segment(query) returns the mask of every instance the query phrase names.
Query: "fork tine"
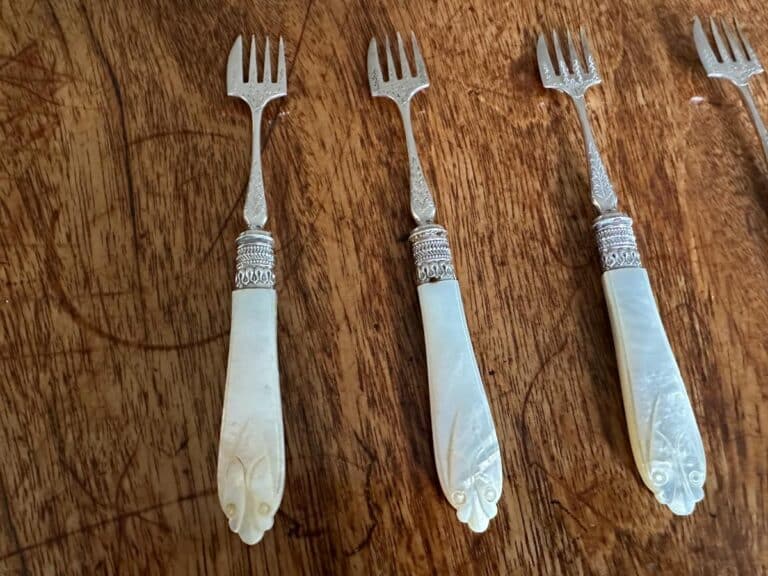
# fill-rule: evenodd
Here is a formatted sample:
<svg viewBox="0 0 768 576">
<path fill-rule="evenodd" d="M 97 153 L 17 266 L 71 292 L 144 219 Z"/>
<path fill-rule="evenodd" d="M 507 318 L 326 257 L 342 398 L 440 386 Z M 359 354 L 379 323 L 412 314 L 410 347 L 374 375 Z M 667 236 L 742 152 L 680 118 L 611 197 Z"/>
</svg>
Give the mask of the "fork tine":
<svg viewBox="0 0 768 576">
<path fill-rule="evenodd" d="M 728 62 L 732 60 L 731 56 L 720 34 L 716 21 L 714 17 L 710 17 L 710 23 L 712 34 L 714 39 L 722 62 Z"/>
<path fill-rule="evenodd" d="M 369 83 L 370 88 L 373 96 L 378 95 L 381 88 L 382 76 L 382 72 L 379 58 L 378 47 L 376 39 L 372 38 L 369 44 L 367 60 Z"/>
<path fill-rule="evenodd" d="M 580 36 L 582 51 L 588 72 L 591 75 L 598 76 L 596 61 L 592 53 L 586 32 L 584 28 L 580 26 Z"/>
<path fill-rule="evenodd" d="M 701 62 L 707 74 L 712 73 L 718 64 L 718 60 L 705 33 L 700 18 L 695 16 L 693 26 L 693 32 L 694 42 Z"/>
<path fill-rule="evenodd" d="M 278 45 L 277 77 L 277 83 L 278 87 L 281 92 L 287 92 L 286 64 L 285 61 L 285 50 L 283 38 L 280 35 Z"/>
<path fill-rule="evenodd" d="M 258 83 L 258 78 L 257 74 L 258 72 L 256 56 L 256 43 L 255 36 L 251 36 L 249 67 L 247 82 L 252 83 Z"/>
<path fill-rule="evenodd" d="M 389 38 L 387 35 L 385 42 L 385 46 L 387 66 L 387 81 L 391 81 L 398 78 L 396 69 L 392 53 Z"/>
<path fill-rule="evenodd" d="M 423 81 L 428 82 L 427 70 L 415 35 L 412 30 L 411 35 L 411 40 L 415 63 L 416 65 L 416 73 L 417 77 Z"/>
<path fill-rule="evenodd" d="M 230 51 L 227 62 L 227 91 L 229 95 L 234 95 L 235 91 L 243 84 L 243 65 L 242 42 L 242 37 L 241 35 L 236 38 Z"/>
<path fill-rule="evenodd" d="M 724 30 L 733 55 L 736 61 L 742 63 L 746 62 L 746 58 L 738 37 L 734 29 L 728 21 L 724 19 L 722 25 Z"/>
<path fill-rule="evenodd" d="M 583 72 L 581 64 L 580 57 L 575 47 L 570 30 L 568 30 L 566 34 L 568 51 L 570 60 L 571 68 L 574 73 L 578 79 L 583 79 Z"/>
<path fill-rule="evenodd" d="M 412 72 L 404 46 L 402 38 L 399 32 L 396 35 L 397 39 L 400 62 L 401 77 L 403 78 L 412 76 Z"/>
<path fill-rule="evenodd" d="M 556 75 L 554 71 L 553 65 L 546 38 L 543 34 L 540 34 L 537 43 L 537 57 L 539 68 L 539 70 L 543 85 L 548 88 L 552 87 L 554 79 Z"/>
<path fill-rule="evenodd" d="M 265 42 L 264 55 L 263 78 L 262 82 L 267 83 L 272 83 L 271 62 L 271 53 L 270 40 L 268 35 Z"/>
<path fill-rule="evenodd" d="M 734 23 L 735 27 L 743 45 L 749 60 L 754 62 L 758 62 L 758 58 L 756 53 L 750 43 L 739 22 L 734 17 Z"/>
<path fill-rule="evenodd" d="M 560 75 L 567 76 L 569 72 L 566 61 L 563 54 L 557 31 L 553 31 L 552 35 L 553 37 L 553 42 Z"/>
</svg>

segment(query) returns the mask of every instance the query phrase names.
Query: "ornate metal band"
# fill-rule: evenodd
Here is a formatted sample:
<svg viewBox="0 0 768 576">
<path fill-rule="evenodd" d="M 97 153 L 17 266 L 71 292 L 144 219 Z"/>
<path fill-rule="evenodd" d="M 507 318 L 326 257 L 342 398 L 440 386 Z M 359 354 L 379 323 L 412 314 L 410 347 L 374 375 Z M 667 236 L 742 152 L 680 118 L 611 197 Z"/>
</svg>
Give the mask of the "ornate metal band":
<svg viewBox="0 0 768 576">
<path fill-rule="evenodd" d="M 409 237 L 417 270 L 417 283 L 419 284 L 456 278 L 446 231 L 443 227 L 435 224 L 427 224 L 416 227 L 411 233 Z"/>
<path fill-rule="evenodd" d="M 640 267 L 642 266 L 634 232 L 632 226 L 632 220 L 625 214 L 618 212 L 613 212 L 602 215 L 596 219 L 593 225 L 600 254 L 602 268 L 604 272 L 615 269 L 622 268 Z"/>
<path fill-rule="evenodd" d="M 275 266 L 274 243 L 270 233 L 262 230 L 247 230 L 239 235 L 236 241 L 237 245 L 235 289 L 252 288 L 275 288 L 274 264 Z"/>
</svg>

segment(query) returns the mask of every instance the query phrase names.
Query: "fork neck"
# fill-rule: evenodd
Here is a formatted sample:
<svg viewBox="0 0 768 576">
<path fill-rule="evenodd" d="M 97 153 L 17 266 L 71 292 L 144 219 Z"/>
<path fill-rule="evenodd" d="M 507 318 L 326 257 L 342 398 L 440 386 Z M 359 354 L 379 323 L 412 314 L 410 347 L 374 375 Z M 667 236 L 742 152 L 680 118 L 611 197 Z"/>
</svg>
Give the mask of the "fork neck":
<svg viewBox="0 0 768 576">
<path fill-rule="evenodd" d="M 426 181 L 418 154 L 411 121 L 410 110 L 410 100 L 401 101 L 397 100 L 397 104 L 402 120 L 406 138 L 406 142 L 409 160 L 410 202 L 411 214 L 418 225 L 433 223 L 435 218 L 436 208 L 434 201 Z"/>
<path fill-rule="evenodd" d="M 263 108 L 252 108 L 252 141 L 250 174 L 248 183 L 244 208 L 244 218 L 249 229 L 255 230 L 264 228 L 267 221 L 267 209 L 261 162 L 261 121 Z"/>
<path fill-rule="evenodd" d="M 761 142 L 766 161 L 768 163 L 768 131 L 765 126 L 755 104 L 751 91 L 748 85 L 737 85 L 743 100 L 747 108 L 758 135 Z"/>
<path fill-rule="evenodd" d="M 573 99 L 582 130 L 589 168 L 589 174 L 592 204 L 603 214 L 617 212 L 617 198 L 595 141 L 588 115 L 584 95 L 573 96 Z"/>
</svg>

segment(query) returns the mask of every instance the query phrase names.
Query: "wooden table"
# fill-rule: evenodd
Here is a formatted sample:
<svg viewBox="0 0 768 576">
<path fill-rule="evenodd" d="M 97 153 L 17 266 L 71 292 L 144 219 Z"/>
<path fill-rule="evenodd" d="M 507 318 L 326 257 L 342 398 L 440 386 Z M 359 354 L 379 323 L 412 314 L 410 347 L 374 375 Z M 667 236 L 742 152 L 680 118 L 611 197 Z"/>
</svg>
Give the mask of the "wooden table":
<svg viewBox="0 0 768 576">
<path fill-rule="evenodd" d="M 768 169 L 735 88 L 705 78 L 691 41 L 691 18 L 723 9 L 714 1 L 623 2 L 395 1 L 124 2 L 15 0 L 0 5 L 0 574 L 677 574 L 748 575 L 768 573 Z M 541 88 L 535 60 L 535 35 L 544 28 L 588 25 L 605 83 L 589 95 L 598 140 L 623 206 L 635 219 L 641 249 L 703 433 L 708 461 L 706 499 L 689 518 L 674 518 L 642 484 L 632 460 L 592 230 L 587 177 L 575 112 L 566 98 Z M 216 457 L 227 353 L 234 252 L 249 164 L 250 122 L 245 105 L 225 95 L 224 64 L 237 33 L 284 35 L 289 65 L 289 97 L 270 107 L 264 121 L 264 162 L 272 229 L 278 244 L 279 340 L 288 466 L 285 496 L 273 529 L 258 546 L 247 548 L 228 529 L 216 496 Z M 413 102 L 416 134 L 441 221 L 451 236 L 469 324 L 502 445 L 506 481 L 498 516 L 482 537 L 460 525 L 439 489 L 432 452 L 424 345 L 410 250 L 407 177 L 402 129 L 393 105 L 369 96 L 364 56 L 371 36 L 414 29 L 421 41 L 433 86 Z M 768 61 L 768 13 L 759 0 L 738 0 L 732 8 L 745 21 L 754 46 Z M 756 81 L 757 105 L 768 114 L 766 78 Z"/>
</svg>

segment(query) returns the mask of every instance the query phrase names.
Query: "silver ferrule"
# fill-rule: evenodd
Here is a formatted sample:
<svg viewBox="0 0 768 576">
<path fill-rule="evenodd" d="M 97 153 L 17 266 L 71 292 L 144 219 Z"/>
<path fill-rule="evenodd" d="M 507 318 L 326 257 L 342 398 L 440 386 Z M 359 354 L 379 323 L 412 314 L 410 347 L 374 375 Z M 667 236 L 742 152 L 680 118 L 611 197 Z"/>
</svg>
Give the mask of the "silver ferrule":
<svg viewBox="0 0 768 576">
<path fill-rule="evenodd" d="M 637 246 L 636 238 L 632 226 L 632 219 L 620 212 L 609 212 L 598 217 L 593 224 L 603 272 L 607 272 L 614 269 L 625 268 L 642 267 L 640 256 Z"/>
<path fill-rule="evenodd" d="M 240 234 L 236 241 L 237 247 L 235 285 L 235 289 L 266 288 L 274 288 L 275 284 L 274 268 L 275 264 L 274 243 L 270 233 L 259 229 L 250 229 Z"/>
<path fill-rule="evenodd" d="M 412 231 L 409 238 L 417 271 L 417 283 L 420 285 L 425 283 L 456 279 L 451 253 L 446 230 L 441 226 L 434 224 L 425 224 L 419 226 Z"/>
</svg>

